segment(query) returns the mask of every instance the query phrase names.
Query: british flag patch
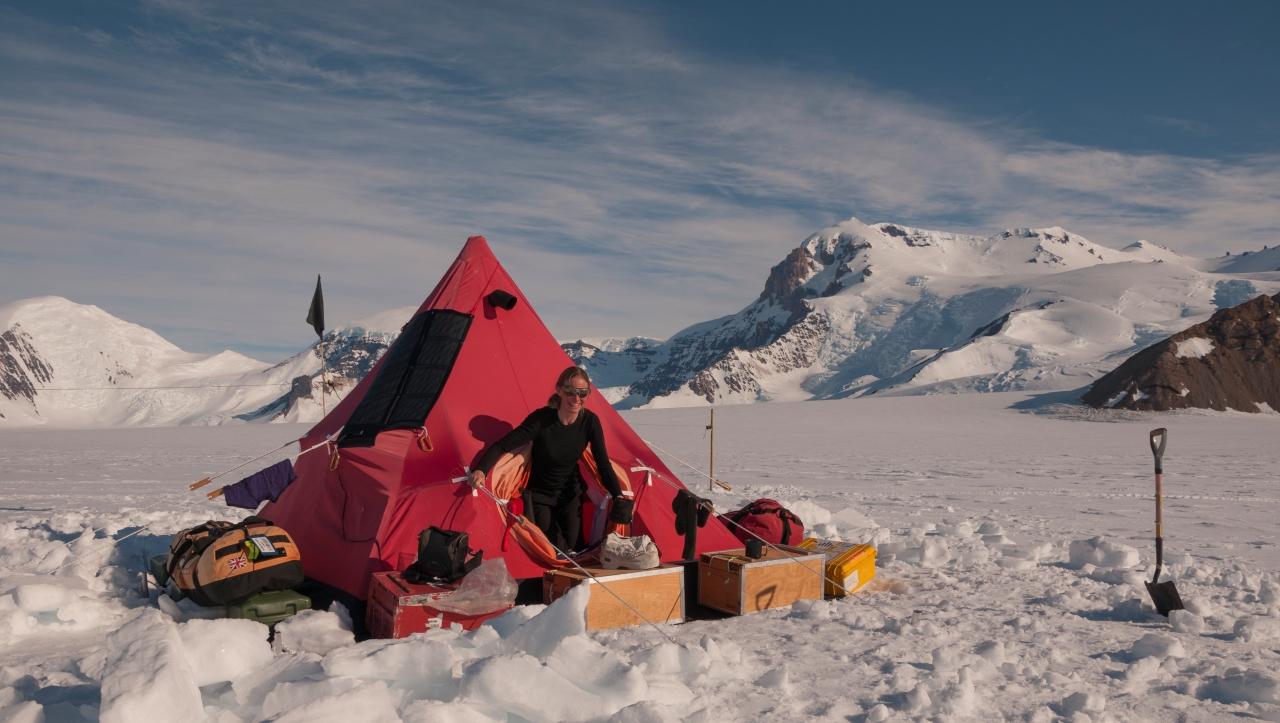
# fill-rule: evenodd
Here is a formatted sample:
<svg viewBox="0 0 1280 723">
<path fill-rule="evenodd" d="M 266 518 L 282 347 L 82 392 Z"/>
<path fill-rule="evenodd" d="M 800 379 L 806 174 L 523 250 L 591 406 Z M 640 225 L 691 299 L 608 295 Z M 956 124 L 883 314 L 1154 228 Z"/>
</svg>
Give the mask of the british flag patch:
<svg viewBox="0 0 1280 723">
<path fill-rule="evenodd" d="M 242 554 L 232 557 L 228 562 L 229 569 L 236 570 L 241 569 L 247 565 L 247 558 Z"/>
</svg>

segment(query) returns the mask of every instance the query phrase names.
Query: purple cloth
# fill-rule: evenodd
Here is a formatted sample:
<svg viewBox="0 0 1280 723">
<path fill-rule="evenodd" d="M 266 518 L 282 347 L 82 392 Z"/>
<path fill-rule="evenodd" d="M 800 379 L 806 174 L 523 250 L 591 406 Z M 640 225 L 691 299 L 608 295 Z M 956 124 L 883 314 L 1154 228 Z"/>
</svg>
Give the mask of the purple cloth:
<svg viewBox="0 0 1280 723">
<path fill-rule="evenodd" d="M 227 505 L 254 510 L 265 500 L 275 501 L 285 488 L 297 478 L 291 461 L 287 459 L 248 476 L 235 483 L 224 488 L 223 496 Z"/>
</svg>

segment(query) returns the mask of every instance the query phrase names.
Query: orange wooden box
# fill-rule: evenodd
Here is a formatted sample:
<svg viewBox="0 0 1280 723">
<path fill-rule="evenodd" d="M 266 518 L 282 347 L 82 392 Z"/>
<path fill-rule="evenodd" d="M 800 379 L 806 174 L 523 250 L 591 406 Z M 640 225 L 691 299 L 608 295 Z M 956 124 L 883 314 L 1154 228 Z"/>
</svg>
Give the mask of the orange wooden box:
<svg viewBox="0 0 1280 723">
<path fill-rule="evenodd" d="M 735 615 L 788 606 L 799 600 L 823 600 L 825 555 L 787 546 L 766 547 L 760 559 L 748 558 L 743 549 L 702 554 L 698 569 L 698 602 L 703 606 Z"/>
<path fill-rule="evenodd" d="M 677 565 L 663 565 L 655 569 L 638 571 L 586 568 L 595 579 L 590 578 L 577 569 L 549 570 L 543 576 L 544 603 L 550 603 L 562 596 L 574 586 L 585 583 L 590 586 L 590 597 L 586 611 L 586 626 L 592 630 L 641 625 L 647 620 L 654 623 L 679 623 L 685 620 L 684 572 L 682 567 Z"/>
</svg>

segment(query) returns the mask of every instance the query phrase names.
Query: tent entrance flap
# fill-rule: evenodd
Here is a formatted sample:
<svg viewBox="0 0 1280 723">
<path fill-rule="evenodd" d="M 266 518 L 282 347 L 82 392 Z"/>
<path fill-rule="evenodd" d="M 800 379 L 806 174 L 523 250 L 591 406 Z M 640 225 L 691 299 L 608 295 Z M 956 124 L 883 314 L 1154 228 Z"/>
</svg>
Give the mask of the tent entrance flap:
<svg viewBox="0 0 1280 723">
<path fill-rule="evenodd" d="M 357 447 L 372 446 L 378 433 L 391 429 L 408 429 L 423 425 L 449 377 L 472 321 L 472 315 L 444 309 L 431 309 L 414 316 L 388 351 L 381 370 L 368 392 L 353 412 L 338 441 L 339 447 Z"/>
</svg>

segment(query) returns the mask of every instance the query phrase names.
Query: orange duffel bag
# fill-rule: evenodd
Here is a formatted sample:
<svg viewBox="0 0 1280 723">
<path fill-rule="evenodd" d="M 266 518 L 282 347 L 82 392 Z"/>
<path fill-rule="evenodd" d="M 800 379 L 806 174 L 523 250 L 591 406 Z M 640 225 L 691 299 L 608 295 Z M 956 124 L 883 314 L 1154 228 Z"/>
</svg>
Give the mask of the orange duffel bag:
<svg viewBox="0 0 1280 723">
<path fill-rule="evenodd" d="M 208 606 L 229 604 L 263 591 L 291 589 L 303 582 L 304 574 L 297 546 L 285 530 L 260 517 L 252 516 L 238 523 L 223 521 L 210 521 L 176 534 L 171 542 L 166 568 L 170 578 L 178 590 L 200 605 Z"/>
</svg>

